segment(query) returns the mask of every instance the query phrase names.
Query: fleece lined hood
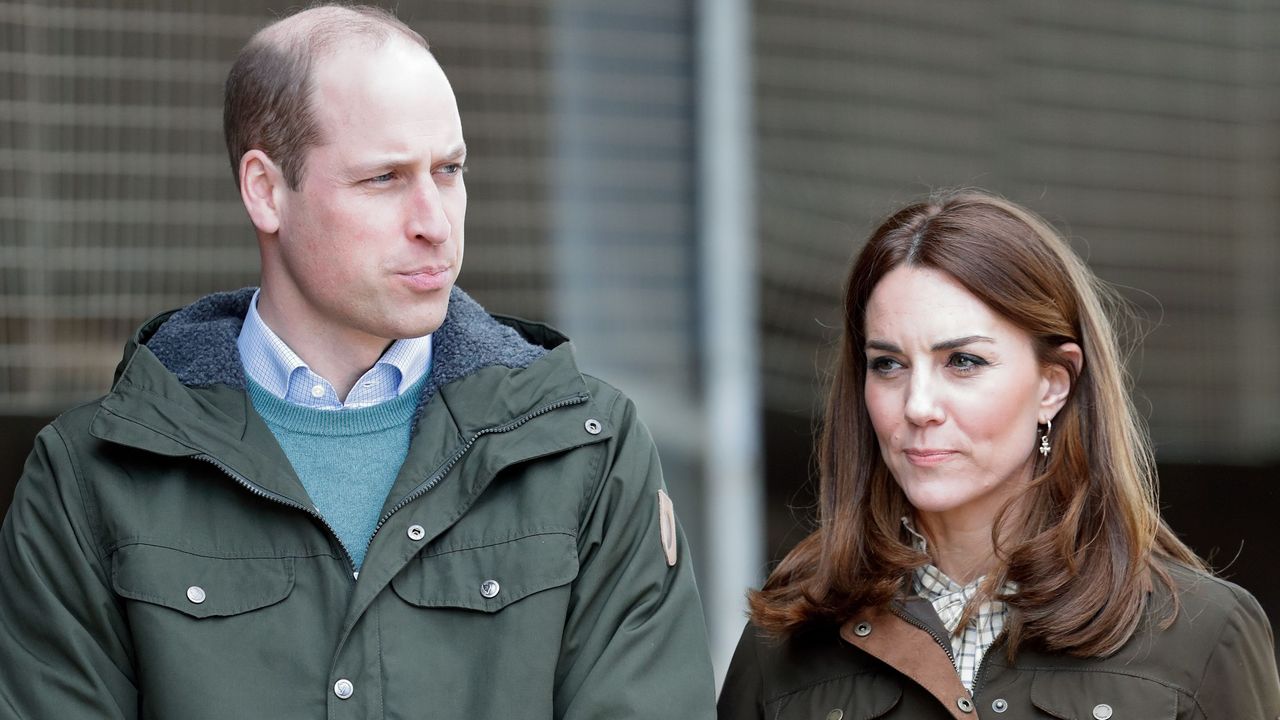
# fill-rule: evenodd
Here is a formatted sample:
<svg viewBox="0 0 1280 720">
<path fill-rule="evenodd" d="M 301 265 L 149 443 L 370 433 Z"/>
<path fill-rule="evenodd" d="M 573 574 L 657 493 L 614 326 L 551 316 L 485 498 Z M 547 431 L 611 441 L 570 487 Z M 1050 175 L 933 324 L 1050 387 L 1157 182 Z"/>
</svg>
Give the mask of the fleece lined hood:
<svg viewBox="0 0 1280 720">
<path fill-rule="evenodd" d="M 256 287 L 247 287 L 239 290 L 208 295 L 169 315 L 149 337 L 140 340 L 182 384 L 193 387 L 203 387 L 220 384 L 244 390 L 246 381 L 237 346 L 237 340 Z M 454 287 L 451 293 L 445 320 L 432 335 L 432 362 L 418 407 L 419 413 L 440 388 L 486 367 L 499 365 L 514 369 L 527 367 L 544 355 L 549 348 L 530 343 L 516 330 L 498 321 L 460 288 Z"/>
</svg>

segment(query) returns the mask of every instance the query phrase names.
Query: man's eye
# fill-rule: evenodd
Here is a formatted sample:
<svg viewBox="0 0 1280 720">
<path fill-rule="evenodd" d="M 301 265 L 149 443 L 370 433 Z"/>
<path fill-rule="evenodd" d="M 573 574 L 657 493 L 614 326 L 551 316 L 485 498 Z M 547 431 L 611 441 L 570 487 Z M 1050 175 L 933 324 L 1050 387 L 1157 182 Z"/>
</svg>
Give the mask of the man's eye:
<svg viewBox="0 0 1280 720">
<path fill-rule="evenodd" d="M 369 178 L 364 182 L 375 184 L 383 184 L 392 181 L 395 177 L 394 172 L 390 172 Z"/>
<path fill-rule="evenodd" d="M 460 163 L 450 163 L 440 167 L 439 172 L 448 175 L 455 175 L 463 173 L 465 169 L 464 165 Z"/>
</svg>

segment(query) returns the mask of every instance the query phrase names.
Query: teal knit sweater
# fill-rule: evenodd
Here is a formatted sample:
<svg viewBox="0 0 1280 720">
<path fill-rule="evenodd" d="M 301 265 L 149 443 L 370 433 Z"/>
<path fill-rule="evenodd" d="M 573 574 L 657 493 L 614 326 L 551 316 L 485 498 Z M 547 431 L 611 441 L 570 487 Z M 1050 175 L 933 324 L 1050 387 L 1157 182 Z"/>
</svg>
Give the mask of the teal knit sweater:
<svg viewBox="0 0 1280 720">
<path fill-rule="evenodd" d="M 369 407 L 351 410 L 319 410 L 296 405 L 276 397 L 250 379 L 247 384 L 252 403 L 280 444 L 318 512 L 331 527 L 349 554 L 356 570 L 360 568 L 387 496 L 405 459 L 410 441 L 411 426 L 425 377 L 394 400 Z"/>
</svg>

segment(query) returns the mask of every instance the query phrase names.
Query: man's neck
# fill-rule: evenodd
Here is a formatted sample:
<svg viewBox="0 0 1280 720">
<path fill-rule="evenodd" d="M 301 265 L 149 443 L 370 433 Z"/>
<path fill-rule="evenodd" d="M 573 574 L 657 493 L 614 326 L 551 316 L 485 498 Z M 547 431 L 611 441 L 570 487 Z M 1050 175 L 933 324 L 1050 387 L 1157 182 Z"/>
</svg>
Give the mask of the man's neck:
<svg viewBox="0 0 1280 720">
<path fill-rule="evenodd" d="M 273 303 L 264 291 L 258 296 L 258 312 L 264 324 L 274 333 L 315 373 L 326 380 L 333 388 L 340 402 L 345 402 L 347 396 L 361 376 L 379 360 L 392 341 L 362 333 L 345 333 L 335 330 L 332 325 L 288 317 Z"/>
</svg>

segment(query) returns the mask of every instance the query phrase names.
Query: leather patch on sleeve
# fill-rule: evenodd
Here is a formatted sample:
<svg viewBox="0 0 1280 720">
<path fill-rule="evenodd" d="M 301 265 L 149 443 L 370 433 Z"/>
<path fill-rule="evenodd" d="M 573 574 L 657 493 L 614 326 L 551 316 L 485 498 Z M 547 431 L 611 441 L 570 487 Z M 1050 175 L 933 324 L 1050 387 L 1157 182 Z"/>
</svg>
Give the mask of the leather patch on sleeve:
<svg viewBox="0 0 1280 720">
<path fill-rule="evenodd" d="M 666 561 L 669 567 L 675 567 L 677 560 L 676 523 L 673 504 L 666 492 L 660 489 L 657 493 L 661 542 Z"/>
</svg>

